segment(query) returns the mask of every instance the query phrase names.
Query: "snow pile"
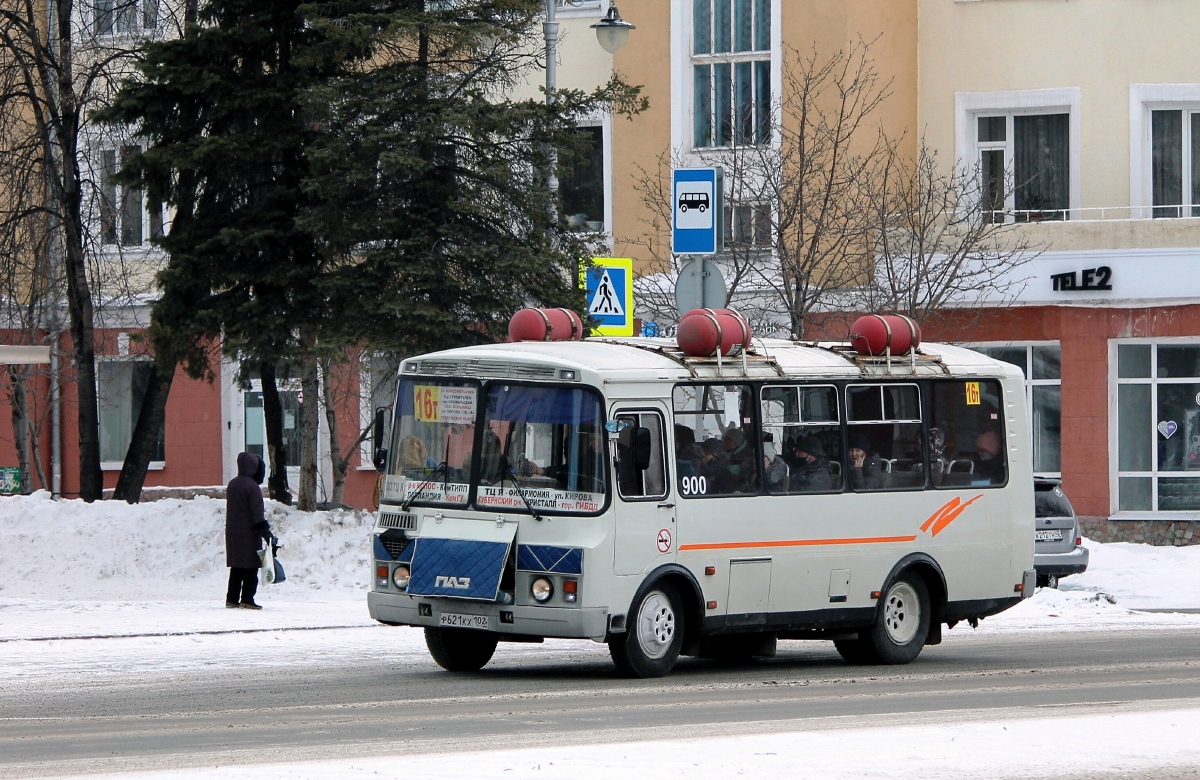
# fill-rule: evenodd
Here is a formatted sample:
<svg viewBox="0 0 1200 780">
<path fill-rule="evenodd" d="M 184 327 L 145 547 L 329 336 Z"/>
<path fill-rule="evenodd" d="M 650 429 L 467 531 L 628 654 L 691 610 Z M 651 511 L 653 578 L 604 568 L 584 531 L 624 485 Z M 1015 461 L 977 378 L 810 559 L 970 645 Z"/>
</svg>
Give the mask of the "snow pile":
<svg viewBox="0 0 1200 780">
<path fill-rule="evenodd" d="M 224 545 L 224 501 L 201 497 L 190 500 L 169 499 L 133 505 L 108 500 L 90 504 L 77 500 L 53 501 L 45 491 L 33 495 L 0 498 L 0 599 L 25 599 L 59 601 L 212 601 L 215 594 L 223 594 L 228 577 Z M 359 511 L 301 512 L 274 502 L 267 502 L 267 517 L 283 548 L 279 556 L 287 571 L 287 581 L 271 588 L 272 596 L 290 601 L 364 599 L 370 573 L 369 542 L 372 515 Z"/>
</svg>

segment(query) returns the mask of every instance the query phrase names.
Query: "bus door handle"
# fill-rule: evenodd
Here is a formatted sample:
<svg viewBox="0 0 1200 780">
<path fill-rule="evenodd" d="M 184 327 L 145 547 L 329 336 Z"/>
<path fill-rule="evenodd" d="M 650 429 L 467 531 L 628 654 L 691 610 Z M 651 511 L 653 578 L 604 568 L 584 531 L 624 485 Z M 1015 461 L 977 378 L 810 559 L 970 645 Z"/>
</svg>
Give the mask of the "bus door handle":
<svg viewBox="0 0 1200 780">
<path fill-rule="evenodd" d="M 662 509 L 673 509 L 676 504 L 669 502 L 658 503 L 657 508 Z"/>
</svg>

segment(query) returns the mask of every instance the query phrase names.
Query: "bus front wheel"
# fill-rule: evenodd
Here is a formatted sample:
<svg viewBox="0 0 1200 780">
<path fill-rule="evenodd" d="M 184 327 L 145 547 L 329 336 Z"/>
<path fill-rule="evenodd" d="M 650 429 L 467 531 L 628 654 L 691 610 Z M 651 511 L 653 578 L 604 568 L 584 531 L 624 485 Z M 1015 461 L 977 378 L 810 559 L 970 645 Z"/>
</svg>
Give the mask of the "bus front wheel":
<svg viewBox="0 0 1200 780">
<path fill-rule="evenodd" d="M 646 678 L 665 676 L 672 668 L 680 655 L 684 635 L 682 601 L 676 589 L 667 582 L 652 586 L 642 597 L 632 612 L 634 619 L 624 635 L 618 635 L 609 642 L 610 655 L 621 674 L 627 677 Z"/>
<path fill-rule="evenodd" d="M 870 631 L 862 633 L 858 639 L 836 641 L 835 646 L 844 659 L 850 664 L 903 664 L 913 661 L 922 650 L 929 631 L 931 609 L 928 590 L 922 578 L 914 573 L 904 573 L 888 587 L 877 607 L 875 621 Z"/>
<path fill-rule="evenodd" d="M 489 662 L 495 651 L 498 642 L 495 636 L 477 630 L 434 627 L 424 628 L 427 647 L 432 657 L 437 664 L 448 671 L 457 672 L 477 671 Z"/>
</svg>

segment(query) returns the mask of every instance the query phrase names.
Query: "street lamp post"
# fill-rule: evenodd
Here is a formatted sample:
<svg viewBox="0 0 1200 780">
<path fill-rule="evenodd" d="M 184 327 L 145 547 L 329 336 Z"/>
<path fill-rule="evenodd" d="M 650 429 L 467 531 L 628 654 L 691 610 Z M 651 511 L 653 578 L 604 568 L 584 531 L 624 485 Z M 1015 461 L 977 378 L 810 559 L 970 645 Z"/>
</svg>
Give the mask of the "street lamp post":
<svg viewBox="0 0 1200 780">
<path fill-rule="evenodd" d="M 557 21 L 557 8 L 560 0 L 546 0 L 546 13 L 543 28 L 546 57 L 546 103 L 551 106 L 555 101 L 555 94 L 557 86 L 557 44 L 559 33 L 559 25 Z M 615 0 L 610 0 L 608 9 L 602 20 L 590 26 L 596 31 L 598 41 L 604 50 L 614 55 L 626 44 L 630 31 L 636 27 L 622 18 L 615 4 Z M 551 208 L 553 221 L 557 221 L 557 201 L 559 189 L 559 181 L 557 177 L 557 151 L 551 148 L 547 185 L 552 197 Z M 577 4 L 579 0 L 564 0 L 570 4 Z"/>
</svg>

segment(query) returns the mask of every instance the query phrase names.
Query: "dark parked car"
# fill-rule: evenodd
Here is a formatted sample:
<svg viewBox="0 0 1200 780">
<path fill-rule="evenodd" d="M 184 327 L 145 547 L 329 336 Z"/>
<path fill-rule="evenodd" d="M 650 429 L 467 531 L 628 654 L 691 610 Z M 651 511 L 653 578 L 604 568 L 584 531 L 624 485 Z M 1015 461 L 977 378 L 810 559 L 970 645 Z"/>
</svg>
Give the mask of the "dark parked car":
<svg viewBox="0 0 1200 780">
<path fill-rule="evenodd" d="M 1082 538 L 1073 508 L 1061 488 L 1059 479 L 1035 477 L 1035 565 L 1038 587 L 1057 587 L 1060 577 L 1086 572 L 1089 560 L 1088 550 L 1082 546 Z"/>
</svg>

